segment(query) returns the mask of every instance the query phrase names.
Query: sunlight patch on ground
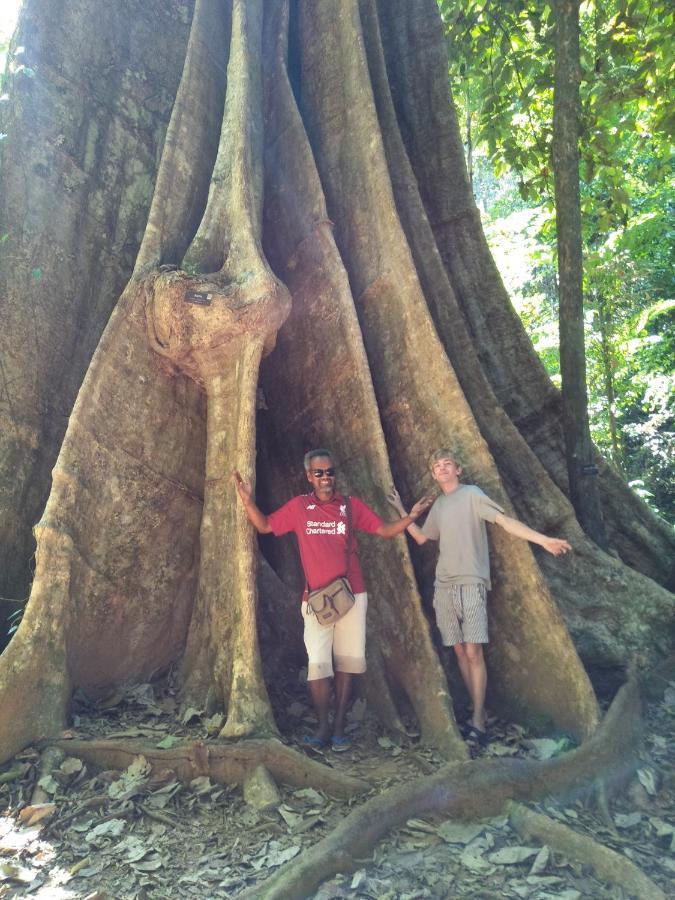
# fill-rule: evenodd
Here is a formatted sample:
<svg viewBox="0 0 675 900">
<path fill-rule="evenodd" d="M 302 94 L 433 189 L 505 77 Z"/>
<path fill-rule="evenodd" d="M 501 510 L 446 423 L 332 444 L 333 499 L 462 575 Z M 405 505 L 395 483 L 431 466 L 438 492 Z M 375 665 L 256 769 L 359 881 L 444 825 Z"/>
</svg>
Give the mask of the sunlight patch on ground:
<svg viewBox="0 0 675 900">
<path fill-rule="evenodd" d="M 66 869 L 53 865 L 57 852 L 53 844 L 40 838 L 41 826 L 26 827 L 21 825 L 11 816 L 0 816 L 0 896 L 5 896 L 1 892 L 2 888 L 13 887 L 17 889 L 30 887 L 31 896 L 37 900 L 69 900 L 76 897 L 76 893 L 63 886 L 73 877 Z M 42 875 L 41 868 L 52 866 L 46 875 Z"/>
</svg>

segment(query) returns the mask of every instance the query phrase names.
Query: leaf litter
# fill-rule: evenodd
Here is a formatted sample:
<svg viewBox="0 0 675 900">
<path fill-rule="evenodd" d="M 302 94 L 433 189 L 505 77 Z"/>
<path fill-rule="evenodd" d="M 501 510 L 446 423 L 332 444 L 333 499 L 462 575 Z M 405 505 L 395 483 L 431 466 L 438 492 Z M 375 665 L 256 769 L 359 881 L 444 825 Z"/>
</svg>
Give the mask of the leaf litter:
<svg viewBox="0 0 675 900">
<path fill-rule="evenodd" d="M 201 775 L 185 786 L 167 772 L 154 773 L 145 757 L 138 755 L 124 771 L 92 772 L 77 756 L 69 756 L 40 780 L 50 802 L 30 805 L 40 759 L 30 747 L 0 769 L 0 898 L 44 897 L 131 900 L 232 897 L 302 854 L 343 820 L 355 803 L 336 800 L 311 787 L 294 790 L 280 786 L 282 800 L 275 809 L 259 812 L 245 805 L 240 788 L 217 784 Z M 355 861 L 355 871 L 334 876 L 314 893 L 315 900 L 349 897 L 395 900 L 458 897 L 520 897 L 530 900 L 627 897 L 620 888 L 607 886 L 545 845 L 524 846 L 504 816 L 480 822 L 412 818 L 381 842 L 368 859 Z M 632 859 L 667 892 L 675 872 L 675 816 L 672 803 L 675 786 L 669 756 L 675 734 L 672 706 L 661 700 L 646 709 L 644 754 L 630 788 L 613 802 L 611 824 L 576 799 L 538 805 L 541 811 Z M 73 722 L 75 737 L 142 737 L 165 750 L 184 740 L 216 741 L 224 719 L 193 708 L 176 717 L 178 705 L 171 689 L 140 685 L 93 705 L 80 696 Z M 359 698 L 351 711 L 349 729 L 355 747 L 346 755 L 325 754 L 327 764 L 370 781 L 377 791 L 435 770 L 443 760 L 419 744 L 411 724 L 409 735 L 385 734 L 369 714 L 365 701 Z M 545 738 L 530 736 L 521 726 L 490 721 L 490 743 L 481 756 L 550 758 L 570 748 L 567 736 Z M 310 723 L 309 708 L 294 676 L 284 686 L 284 740 L 299 748 Z"/>
</svg>

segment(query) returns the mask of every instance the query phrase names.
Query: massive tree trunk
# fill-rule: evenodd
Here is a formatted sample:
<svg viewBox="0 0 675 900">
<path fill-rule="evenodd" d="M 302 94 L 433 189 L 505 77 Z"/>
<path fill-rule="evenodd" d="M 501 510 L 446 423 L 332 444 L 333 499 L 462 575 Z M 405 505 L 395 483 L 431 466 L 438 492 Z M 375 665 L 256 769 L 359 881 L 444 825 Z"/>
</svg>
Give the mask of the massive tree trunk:
<svg viewBox="0 0 675 900">
<path fill-rule="evenodd" d="M 222 738 L 276 734 L 261 658 L 271 659 L 281 631 L 297 647 L 298 629 L 256 625 L 259 591 L 264 607 L 297 617 L 297 599 L 283 591 L 258 552 L 229 475 L 234 468 L 254 477 L 258 451 L 258 501 L 266 510 L 302 488 L 301 454 L 312 445 L 329 445 L 338 454 L 342 490 L 362 496 L 384 513 L 384 492 L 395 478 L 407 501 L 431 487 L 425 461 L 433 447 L 447 445 L 464 460 L 468 478 L 538 528 L 569 537 L 573 558 L 541 565 L 528 546 L 497 530 L 492 534 L 494 579 L 490 654 L 491 702 L 502 712 L 586 736 L 597 724 L 597 703 L 577 651 L 591 664 L 622 665 L 636 650 L 651 659 L 670 648 L 668 592 L 587 540 L 567 499 L 558 400 L 504 294 L 473 206 L 447 86 L 442 32 L 434 0 L 228 0 L 197 0 L 187 42 L 179 5 L 162 7 L 167 18 L 162 89 L 176 94 L 164 142 L 167 102 L 142 110 L 150 121 L 118 167 L 134 172 L 135 146 L 163 146 L 157 171 L 147 155 L 143 177 L 148 184 L 124 256 L 111 236 L 108 248 L 86 244 L 86 189 L 64 235 L 55 209 L 21 167 L 39 165 L 21 147 L 44 146 L 49 130 L 40 120 L 40 97 L 51 89 L 86 93 L 81 120 L 64 119 L 62 146 L 101 129 L 106 110 L 88 111 L 106 64 L 121 86 L 140 77 L 152 41 L 136 42 L 136 2 L 108 31 L 130 50 L 129 68 L 117 73 L 119 53 L 106 58 L 98 29 L 86 39 L 101 55 L 69 88 L 49 64 L 49 50 L 33 36 L 53 24 L 35 0 L 27 0 L 18 35 L 35 73 L 35 84 L 13 83 L 2 172 L 3 198 L 3 304 L 12 328 L 2 333 L 2 500 L 10 527 L 0 551 L 12 564 L 5 589 L 19 595 L 25 582 L 32 524 L 47 490 L 50 494 L 38 526 L 35 576 L 24 621 L 0 660 L 0 760 L 63 727 L 74 687 L 94 694 L 120 682 L 146 678 L 179 659 L 184 702 L 227 713 Z M 360 544 L 371 600 L 366 688 L 373 707 L 390 727 L 402 728 L 401 709 L 414 711 L 424 739 L 453 760 L 466 756 L 420 598 L 429 592 L 430 555 L 410 556 L 404 539 L 378 544 L 371 537 Z M 659 555 L 670 537 L 640 508 L 633 524 L 614 520 L 619 551 L 644 572 L 666 577 Z M 18 227 L 24 207 L 45 218 L 54 235 L 35 292 L 28 291 L 35 264 L 34 232 Z M 300 587 L 294 550 L 284 541 L 264 549 L 277 573 L 292 588 Z M 56 148 L 46 170 L 64 203 L 75 177 Z M 104 210 L 120 211 L 127 184 L 90 164 L 98 179 L 110 181 Z M 47 369 L 32 366 L 55 332 L 59 343 Z M 72 399 L 108 313 L 114 307 L 71 411 Z M 77 11 L 92 28 L 100 6 L 91 0 Z M 622 508 L 627 488 L 612 483 L 613 509 Z M 116 279 L 105 277 L 104 252 L 114 253 Z M 45 309 L 26 305 L 46 283 Z M 98 313 L 82 321 L 82 308 L 93 295 Z M 63 406 L 61 416 L 43 402 L 47 395 Z M 122 276 L 131 278 L 115 304 Z M 283 592 L 284 606 L 269 602 Z"/>
<path fill-rule="evenodd" d="M 51 487 L 50 472 L 58 454 L 75 398 L 102 332 L 133 267 L 152 198 L 157 164 L 180 76 L 191 16 L 191 2 L 156 0 L 143 4 L 101 4 L 86 0 L 56 0 L 47 4 L 25 3 L 12 49 L 26 48 L 18 60 L 36 74 L 32 78 L 23 70 L 9 79 L 10 102 L 0 104 L 2 120 L 0 210 L 0 299 L 3 323 L 0 336 L 0 597 L 26 599 L 29 590 L 34 543 L 31 530 L 39 518 Z"/>
</svg>

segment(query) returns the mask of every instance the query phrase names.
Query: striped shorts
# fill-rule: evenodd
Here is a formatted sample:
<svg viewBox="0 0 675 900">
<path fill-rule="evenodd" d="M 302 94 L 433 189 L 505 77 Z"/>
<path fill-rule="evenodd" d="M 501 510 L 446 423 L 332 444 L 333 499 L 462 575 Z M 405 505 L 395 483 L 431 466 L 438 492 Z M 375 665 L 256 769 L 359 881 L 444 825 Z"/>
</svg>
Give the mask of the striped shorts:
<svg viewBox="0 0 675 900">
<path fill-rule="evenodd" d="M 460 643 L 488 643 L 487 602 L 487 592 L 484 584 L 458 584 L 441 587 L 436 586 L 433 603 L 437 624 L 442 637 L 443 646 L 451 646 Z"/>
</svg>

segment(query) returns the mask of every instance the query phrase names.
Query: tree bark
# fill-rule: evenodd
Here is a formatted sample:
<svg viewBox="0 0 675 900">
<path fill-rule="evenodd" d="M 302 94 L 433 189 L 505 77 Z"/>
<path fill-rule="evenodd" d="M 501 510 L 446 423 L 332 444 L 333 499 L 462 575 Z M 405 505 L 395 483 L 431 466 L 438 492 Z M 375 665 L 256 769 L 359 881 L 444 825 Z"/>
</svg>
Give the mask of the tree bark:
<svg viewBox="0 0 675 900">
<path fill-rule="evenodd" d="M 256 739 L 225 745 L 214 743 L 194 742 L 175 746 L 167 750 L 162 750 L 151 744 L 136 740 L 75 740 L 62 741 L 57 744 L 61 751 L 77 757 L 99 768 L 125 770 L 139 754 L 145 757 L 157 774 L 171 771 L 175 777 L 186 783 L 200 776 L 207 776 L 217 782 L 242 785 L 253 770 L 262 764 L 278 782 L 299 788 L 312 784 L 332 796 L 345 797 L 356 797 L 367 792 L 370 786 L 367 782 L 323 765 L 273 739 L 269 740 Z"/>
<path fill-rule="evenodd" d="M 262 71 L 262 8 L 259 2 L 233 2 L 227 84 L 219 144 L 204 213 L 186 255 L 186 265 L 206 274 L 185 280 L 177 273 L 145 276 L 153 281 L 150 314 L 156 351 L 205 389 L 207 410 L 205 495 L 201 521 L 199 588 L 182 667 L 184 703 L 228 710 L 222 737 L 237 737 L 276 730 L 262 674 L 256 627 L 256 563 L 253 537 L 242 508 L 236 503 L 231 477 L 233 469 L 250 469 L 255 447 L 256 388 L 261 355 L 272 348 L 277 330 L 289 311 L 288 290 L 275 278 L 261 251 L 263 120 Z M 197 37 L 221 13 L 221 5 L 210 0 L 199 0 L 192 29 Z M 168 175 L 176 166 L 176 149 L 170 144 L 161 165 L 155 210 L 167 207 L 162 193 L 169 189 Z M 181 122 L 192 100 L 187 91 L 179 93 L 171 122 Z M 187 59 L 182 86 L 193 84 L 197 52 Z"/>
<path fill-rule="evenodd" d="M 19 75 L 10 80 L 11 102 L 0 104 L 0 130 L 7 136 L 0 144 L 0 235 L 7 235 L 0 247 L 0 300 L 3 324 L 0 341 L 0 596 L 25 600 L 29 594 L 35 545 L 31 529 L 40 517 L 49 493 L 51 470 L 56 461 L 75 399 L 103 330 L 134 265 L 152 195 L 156 169 L 183 62 L 192 3 L 158 0 L 135 6 L 132 30 L 123 4 L 102 4 L 88 0 L 56 0 L 47 4 L 24 3 L 12 46 L 25 48 L 22 60 L 35 76 Z M 5 644 L 5 625 L 0 619 L 0 648 Z"/>
<path fill-rule="evenodd" d="M 560 359 L 562 387 L 561 398 L 570 497 L 579 522 L 590 537 L 605 550 L 608 544 L 596 478 L 599 470 L 595 464 L 588 416 L 583 295 L 583 268 L 579 171 L 579 150 L 580 110 L 579 87 L 581 75 L 579 40 L 579 0 L 555 0 L 553 5 L 555 18 L 555 71 L 552 158 L 554 176 L 558 264 Z"/>
</svg>

